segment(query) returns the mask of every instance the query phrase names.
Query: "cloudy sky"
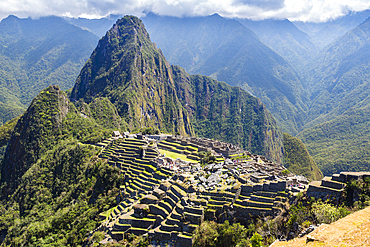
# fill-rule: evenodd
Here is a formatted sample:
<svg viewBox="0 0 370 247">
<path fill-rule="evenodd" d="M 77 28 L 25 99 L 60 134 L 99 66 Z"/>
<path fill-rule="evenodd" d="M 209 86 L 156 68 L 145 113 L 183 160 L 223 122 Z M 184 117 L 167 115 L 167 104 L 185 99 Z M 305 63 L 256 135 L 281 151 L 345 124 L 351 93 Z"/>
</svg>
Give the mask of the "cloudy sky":
<svg viewBox="0 0 370 247">
<path fill-rule="evenodd" d="M 217 13 L 225 17 L 231 17 L 250 18 L 255 20 L 259 20 L 269 18 L 287 18 L 292 21 L 297 20 L 319 22 L 337 18 L 351 11 L 361 11 L 370 8 L 370 0 L 0 0 L 0 19 L 1 19 L 11 14 L 20 17 L 37 17 L 49 15 L 95 18 L 103 17 L 109 14 L 131 14 L 139 16 L 147 12 L 153 12 L 161 15 L 184 16 L 202 16 Z"/>
</svg>

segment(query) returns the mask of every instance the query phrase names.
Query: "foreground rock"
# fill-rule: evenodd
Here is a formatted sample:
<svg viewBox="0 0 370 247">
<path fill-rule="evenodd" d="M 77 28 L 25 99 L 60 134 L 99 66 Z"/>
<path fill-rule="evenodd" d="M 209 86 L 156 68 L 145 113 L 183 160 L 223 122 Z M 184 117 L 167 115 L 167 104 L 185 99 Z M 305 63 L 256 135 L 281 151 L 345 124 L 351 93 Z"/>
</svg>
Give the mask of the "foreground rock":
<svg viewBox="0 0 370 247">
<path fill-rule="evenodd" d="M 365 209 L 358 211 L 343 218 L 335 222 L 328 225 L 324 224 L 320 226 L 311 233 L 301 238 L 297 238 L 287 242 L 276 242 L 270 246 L 273 247 L 284 247 L 317 246 L 325 246 L 329 247 L 336 246 L 370 246 L 370 207 L 365 208 Z"/>
</svg>

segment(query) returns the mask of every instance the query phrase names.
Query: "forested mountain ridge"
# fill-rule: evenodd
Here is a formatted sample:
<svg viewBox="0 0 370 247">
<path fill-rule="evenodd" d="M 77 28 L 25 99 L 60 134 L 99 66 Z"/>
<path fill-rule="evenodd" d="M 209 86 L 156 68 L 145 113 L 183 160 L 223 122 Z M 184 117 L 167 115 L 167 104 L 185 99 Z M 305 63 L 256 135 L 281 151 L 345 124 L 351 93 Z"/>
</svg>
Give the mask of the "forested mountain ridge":
<svg viewBox="0 0 370 247">
<path fill-rule="evenodd" d="M 180 65 L 190 73 L 206 75 L 234 86 L 238 86 L 251 93 L 262 100 L 284 130 L 293 134 L 298 133 L 304 121 L 307 97 L 299 78 L 292 68 L 282 57 L 262 43 L 254 33 L 237 21 L 224 18 L 216 14 L 204 17 L 193 17 L 181 18 L 155 15 L 151 12 L 142 18 L 154 42 L 160 47 L 170 63 Z"/>
<path fill-rule="evenodd" d="M 235 19 L 256 33 L 257 35 L 264 43 L 275 51 L 287 61 L 294 68 L 297 73 L 301 74 L 304 69 L 304 66 L 317 54 L 319 50 L 310 36 L 306 33 L 298 29 L 293 23 L 288 20 L 269 19 L 260 21 L 253 21 L 249 19 Z"/>
<path fill-rule="evenodd" d="M 370 118 L 369 120 L 370 108 L 369 99 L 367 99 L 368 103 L 362 107 L 358 106 L 350 108 L 342 114 L 333 119 L 314 126 L 303 131 L 297 137 L 304 142 L 307 148 L 321 170 L 325 176 L 335 173 L 339 173 L 342 171 L 365 171 L 369 170 L 370 164 L 370 132 Z"/>
<path fill-rule="evenodd" d="M 80 69 L 87 59 L 96 44 L 98 37 L 91 33 L 68 23 L 60 17 L 42 17 L 38 19 L 21 19 L 14 16 L 10 16 L 0 21 L 0 115 L 0 121 L 3 123 L 17 116 L 21 115 L 33 98 L 43 89 L 52 84 L 59 84 L 62 89 L 65 90 L 72 87 Z"/>
<path fill-rule="evenodd" d="M 201 136 L 223 140 L 227 140 L 254 152 L 264 154 L 276 160 L 281 160 L 282 133 L 276 125 L 275 121 L 260 101 L 242 90 L 204 76 L 191 76 L 178 66 L 170 66 L 160 50 L 151 42 L 148 34 L 141 20 L 135 17 L 126 16 L 118 21 L 100 41 L 97 47 L 77 78 L 76 84 L 71 93 L 71 99 L 76 102 L 89 102 L 98 97 L 106 97 L 114 104 L 122 118 L 128 124 L 129 128 L 138 128 L 150 126 L 154 126 L 162 131 L 172 133 L 178 132 L 183 135 L 191 135 L 195 132 Z"/>
<path fill-rule="evenodd" d="M 90 118 L 81 116 L 77 109 L 70 101 L 65 93 L 61 91 L 58 86 L 51 86 L 41 92 L 32 102 L 25 113 L 21 116 L 13 128 L 9 141 L 4 140 L 7 146 L 1 165 L 1 175 L 0 180 L 1 184 L 2 198 L 6 197 L 14 192 L 21 181 L 23 176 L 31 166 L 37 162 L 42 156 L 59 143 L 72 138 L 85 142 L 95 141 L 99 141 L 105 136 L 110 135 L 111 128 L 103 128 L 95 122 L 94 118 Z"/>
<path fill-rule="evenodd" d="M 1 246 L 19 245 L 26 246 L 43 246 L 49 244 L 60 246 L 71 246 L 84 241 L 86 234 L 94 229 L 98 221 L 98 214 L 114 205 L 119 185 L 123 183 L 123 179 L 118 169 L 107 164 L 107 162 L 98 158 L 99 148 L 95 146 L 81 143 L 95 143 L 110 136 L 112 129 L 102 127 L 96 123 L 95 119 L 81 114 L 69 100 L 66 94 L 57 86 L 50 86 L 41 92 L 33 101 L 25 113 L 17 122 L 15 126 L 6 124 L 0 127 L 2 140 L 1 145 L 9 140 L 4 159 L 0 164 L 0 242 Z M 10 138 L 6 132 L 13 130 Z M 97 118 L 101 118 L 106 114 L 100 114 Z M 91 111 L 97 107 L 91 107 Z"/>
<path fill-rule="evenodd" d="M 317 58 L 308 65 L 308 69 L 305 74 L 307 86 L 311 92 L 311 98 L 312 102 L 308 114 L 307 127 L 330 120 L 343 113 L 350 108 L 357 105 L 361 105 L 363 101 L 366 102 L 369 90 L 369 83 L 368 76 L 370 73 L 369 57 L 370 53 L 370 18 L 354 29 L 348 32 L 326 48 L 317 56 Z"/>
<path fill-rule="evenodd" d="M 309 153 L 306 147 L 301 140 L 286 133 L 284 133 L 284 166 L 290 171 L 295 174 L 303 175 L 310 180 L 319 180 L 324 176 Z"/>
</svg>

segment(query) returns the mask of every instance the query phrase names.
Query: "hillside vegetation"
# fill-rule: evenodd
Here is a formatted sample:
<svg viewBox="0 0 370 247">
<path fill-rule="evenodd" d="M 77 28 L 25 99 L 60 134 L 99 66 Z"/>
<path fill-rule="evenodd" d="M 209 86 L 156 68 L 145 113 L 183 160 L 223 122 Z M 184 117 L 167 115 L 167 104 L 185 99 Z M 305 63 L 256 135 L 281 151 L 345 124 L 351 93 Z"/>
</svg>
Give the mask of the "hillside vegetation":
<svg viewBox="0 0 370 247">
<path fill-rule="evenodd" d="M 370 106 L 368 105 L 359 109 L 355 108 L 352 108 L 336 118 L 330 121 L 318 125 L 309 129 L 302 131 L 298 136 L 306 145 L 309 152 L 311 154 L 324 175 L 329 175 L 343 171 L 365 171 L 369 170 L 370 164 L 370 131 L 370 122 L 369 118 L 370 110 Z"/>
<path fill-rule="evenodd" d="M 21 19 L 14 16 L 10 16 L 0 21 L 0 125 L 17 116 L 21 115 L 30 103 L 33 98 L 43 89 L 52 84 L 57 84 L 64 90 L 72 87 L 76 78 L 78 73 L 96 44 L 98 37 L 93 34 L 78 27 L 70 24 L 61 18 L 57 17 L 44 17 L 37 19 Z"/>
<path fill-rule="evenodd" d="M 77 105 L 92 102 L 97 98 L 107 98 L 115 107 L 119 115 L 130 129 L 139 129 L 145 127 L 154 127 L 163 132 L 185 135 L 192 135 L 197 134 L 201 136 L 231 142 L 258 154 L 262 154 L 277 161 L 281 161 L 282 134 L 271 115 L 263 105 L 261 101 L 239 88 L 230 86 L 223 82 L 219 82 L 208 77 L 198 75 L 192 76 L 185 72 L 181 67 L 169 65 L 162 53 L 150 40 L 149 35 L 140 19 L 130 16 L 126 16 L 118 21 L 99 42 L 97 47 L 83 68 L 71 93 L 71 98 Z"/>
<path fill-rule="evenodd" d="M 34 164 L 46 153 L 61 142 L 68 139 L 77 139 L 83 142 L 95 142 L 100 141 L 105 137 L 110 135 L 111 129 L 104 129 L 97 124 L 93 118 L 83 118 L 77 111 L 76 107 L 72 104 L 64 93 L 56 86 L 51 86 L 41 92 L 33 101 L 25 113 L 19 119 L 15 125 L 11 122 L 3 126 L 4 134 L 4 143 L 8 139 L 10 131 L 14 128 L 8 142 L 4 158 L 1 163 L 1 167 L 2 197 L 12 194 L 22 180 L 22 176 L 27 172 L 30 167 Z"/>
<path fill-rule="evenodd" d="M 13 245 L 37 246 L 50 244 L 57 246 L 75 245 L 83 242 L 86 233 L 94 229 L 98 220 L 98 214 L 114 205 L 119 186 L 122 182 L 118 170 L 97 158 L 100 148 L 84 143 L 95 143 L 112 134 L 110 129 L 100 127 L 93 118 L 82 117 L 75 107 L 57 86 L 50 86 L 39 94 L 32 102 L 25 114 L 1 127 L 1 144 L 8 143 L 4 158 L 0 165 L 1 171 L 0 187 L 1 191 L 0 201 L 0 240 L 4 246 Z M 101 117 L 98 110 L 94 115 Z M 5 240 L 1 238 L 6 235 Z"/>
<path fill-rule="evenodd" d="M 318 180 L 322 179 L 323 175 L 319 168 L 317 166 L 315 162 L 308 152 L 306 147 L 301 140 L 286 133 L 284 133 L 284 164 L 287 169 L 293 173 L 299 175 L 303 175 L 310 180 Z"/>
</svg>

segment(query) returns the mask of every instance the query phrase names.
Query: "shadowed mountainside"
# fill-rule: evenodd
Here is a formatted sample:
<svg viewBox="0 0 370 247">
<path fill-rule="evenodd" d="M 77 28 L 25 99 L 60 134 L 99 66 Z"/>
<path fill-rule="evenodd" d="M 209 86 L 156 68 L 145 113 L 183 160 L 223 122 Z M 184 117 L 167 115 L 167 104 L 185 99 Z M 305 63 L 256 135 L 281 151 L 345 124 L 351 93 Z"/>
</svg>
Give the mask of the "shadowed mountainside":
<svg viewBox="0 0 370 247">
<path fill-rule="evenodd" d="M 170 63 L 180 65 L 189 73 L 206 75 L 234 86 L 239 86 L 262 100 L 285 131 L 294 134 L 298 133 L 303 123 L 307 97 L 300 81 L 293 69 L 284 59 L 261 42 L 257 36 L 250 30 L 237 21 L 226 19 L 216 14 L 210 16 L 181 18 L 155 15 L 151 13 L 142 18 L 154 42 L 160 47 Z"/>
</svg>

